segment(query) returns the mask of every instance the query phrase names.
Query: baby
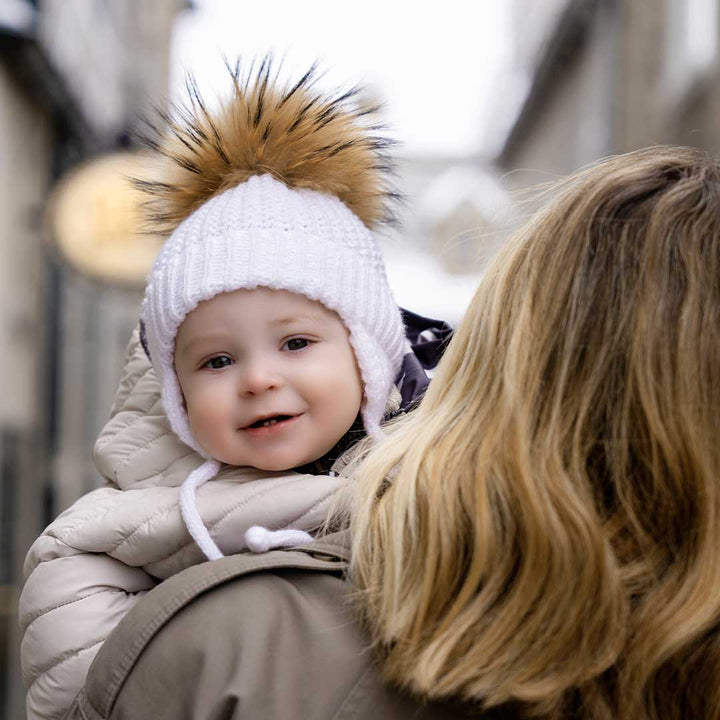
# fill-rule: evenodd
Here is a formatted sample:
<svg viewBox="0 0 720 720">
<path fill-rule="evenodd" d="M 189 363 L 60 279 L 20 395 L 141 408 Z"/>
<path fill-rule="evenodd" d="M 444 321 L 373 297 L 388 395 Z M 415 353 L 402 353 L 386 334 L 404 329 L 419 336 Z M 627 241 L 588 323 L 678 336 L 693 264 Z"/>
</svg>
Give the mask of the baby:
<svg viewBox="0 0 720 720">
<path fill-rule="evenodd" d="M 409 347 L 402 315 L 393 299 L 373 230 L 386 218 L 393 195 L 387 180 L 386 143 L 365 123 L 372 110 L 354 103 L 354 93 L 326 98 L 312 88 L 312 71 L 293 87 L 278 88 L 270 80 L 270 63 L 263 63 L 253 80 L 233 72 L 233 97 L 211 114 L 192 85 L 192 107 L 179 115 L 152 146 L 164 160 L 158 181 L 140 183 L 149 194 L 148 209 L 155 229 L 168 236 L 148 278 L 141 319 L 142 350 L 131 353 L 114 412 L 124 416 L 101 438 L 106 449 L 113 441 L 122 457 L 106 474 L 109 485 L 86 495 L 50 525 L 32 547 L 26 561 L 27 580 L 20 602 L 23 665 L 29 719 L 61 717 L 82 685 L 88 668 L 104 639 L 140 597 L 161 580 L 199 560 L 177 518 L 178 503 L 186 528 L 206 557 L 213 560 L 227 553 L 305 543 L 323 522 L 327 499 L 338 486 L 332 474 L 362 435 L 376 436 L 385 415 L 414 402 L 428 383 Z M 158 384 L 167 423 L 183 445 L 143 423 L 157 405 Z M 442 349 L 446 327 L 429 344 Z M 141 466 L 144 474 L 138 482 L 128 478 Z M 424 319 L 405 313 L 413 326 Z M 322 475 L 288 474 L 289 469 Z M 200 495 L 197 489 L 214 477 Z"/>
<path fill-rule="evenodd" d="M 326 455 L 350 429 L 359 413 L 366 433 L 376 435 L 405 352 L 405 335 L 400 310 L 394 302 L 374 237 L 362 221 L 338 197 L 314 190 L 290 188 L 268 173 L 256 175 L 208 199 L 170 234 L 150 274 L 142 310 L 147 350 L 161 385 L 163 402 L 172 428 L 181 440 L 207 459 L 184 482 L 179 499 L 187 528 L 209 560 L 223 556 L 201 523 L 194 501 L 194 490 L 218 473 L 223 462 L 276 471 L 301 467 Z"/>
</svg>

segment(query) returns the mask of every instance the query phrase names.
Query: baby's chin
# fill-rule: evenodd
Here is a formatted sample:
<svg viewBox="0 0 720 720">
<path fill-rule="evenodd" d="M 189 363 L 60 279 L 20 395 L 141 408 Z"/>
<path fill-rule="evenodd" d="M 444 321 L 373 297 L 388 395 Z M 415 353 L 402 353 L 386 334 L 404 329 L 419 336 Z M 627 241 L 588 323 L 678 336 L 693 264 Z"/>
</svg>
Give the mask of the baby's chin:
<svg viewBox="0 0 720 720">
<path fill-rule="evenodd" d="M 277 461 L 278 462 L 264 462 L 249 466 L 259 470 L 269 472 L 281 472 L 290 471 L 299 466 L 304 464 L 303 462 L 297 463 L 285 461 L 281 462 Z"/>
<path fill-rule="evenodd" d="M 296 470 L 312 463 L 325 455 L 334 445 L 321 454 L 315 454 L 301 453 L 284 455 L 280 457 L 255 458 L 255 462 L 248 462 L 246 458 L 242 458 L 235 456 L 222 456 L 217 453 L 214 457 L 225 465 L 237 467 L 247 467 L 268 472 L 283 472 Z"/>
<path fill-rule="evenodd" d="M 309 458 L 305 455 L 298 455 L 297 458 L 291 457 L 259 459 L 255 462 L 248 462 L 247 459 L 216 453 L 213 457 L 225 465 L 240 468 L 246 467 L 268 472 L 280 472 L 289 471 L 312 462 L 312 458 Z"/>
</svg>

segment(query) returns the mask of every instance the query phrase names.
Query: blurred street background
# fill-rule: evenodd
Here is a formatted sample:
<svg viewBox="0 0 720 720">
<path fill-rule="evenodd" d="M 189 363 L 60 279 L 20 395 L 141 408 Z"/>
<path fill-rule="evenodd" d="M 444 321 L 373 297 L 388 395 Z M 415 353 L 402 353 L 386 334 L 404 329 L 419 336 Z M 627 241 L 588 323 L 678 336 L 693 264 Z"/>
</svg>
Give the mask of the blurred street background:
<svg viewBox="0 0 720 720">
<path fill-rule="evenodd" d="M 24 699 L 18 659 L 17 604 L 26 549 L 53 517 L 100 482 L 91 460 L 92 445 L 107 416 L 122 365 L 124 349 L 137 320 L 144 278 L 158 245 L 137 233 L 137 197 L 125 178 L 138 172 L 135 132 L 152 107 L 182 100 L 185 71 L 193 71 L 203 93 L 221 95 L 228 86 L 222 56 L 252 58 L 273 50 L 288 77 L 299 77 L 316 58 L 329 71 L 323 82 L 333 87 L 359 82 L 386 105 L 386 117 L 398 139 L 399 185 L 407 197 L 402 224 L 382 238 L 392 285 L 401 306 L 457 324 L 491 256 L 532 207 L 527 189 L 560 177 L 602 156 L 662 143 L 687 144 L 720 153 L 720 0 L 447 0 L 427 7 L 415 2 L 277 0 L 271 4 L 231 0 L 0 0 L 0 607 L 0 720 L 24 718 Z"/>
</svg>

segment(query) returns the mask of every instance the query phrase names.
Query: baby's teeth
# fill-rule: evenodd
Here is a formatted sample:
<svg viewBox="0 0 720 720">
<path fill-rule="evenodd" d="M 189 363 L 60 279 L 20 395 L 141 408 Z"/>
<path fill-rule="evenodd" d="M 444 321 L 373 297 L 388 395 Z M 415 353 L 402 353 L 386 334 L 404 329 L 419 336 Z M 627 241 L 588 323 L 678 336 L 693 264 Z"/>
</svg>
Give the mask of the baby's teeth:
<svg viewBox="0 0 720 720">
<path fill-rule="evenodd" d="M 263 422 L 263 426 L 266 427 L 270 426 L 277 423 L 277 419 L 272 418 L 274 419 L 269 419 Z"/>
</svg>

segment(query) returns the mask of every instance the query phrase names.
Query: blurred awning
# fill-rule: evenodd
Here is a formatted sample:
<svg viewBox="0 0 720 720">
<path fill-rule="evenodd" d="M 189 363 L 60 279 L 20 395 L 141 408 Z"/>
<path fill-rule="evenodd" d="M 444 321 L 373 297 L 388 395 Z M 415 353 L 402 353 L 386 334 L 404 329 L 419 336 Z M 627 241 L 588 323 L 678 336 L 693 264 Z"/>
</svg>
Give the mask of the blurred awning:
<svg viewBox="0 0 720 720">
<path fill-rule="evenodd" d="M 141 226 L 141 204 L 144 200 L 143 194 L 132 184 L 132 179 L 146 177 L 149 160 L 143 153 L 123 152 L 96 158 L 71 171 L 60 180 L 53 191 L 48 207 L 48 219 L 51 237 L 63 260 L 79 272 L 101 282 L 115 285 L 142 286 L 161 245 L 161 240 L 144 232 Z"/>
</svg>

